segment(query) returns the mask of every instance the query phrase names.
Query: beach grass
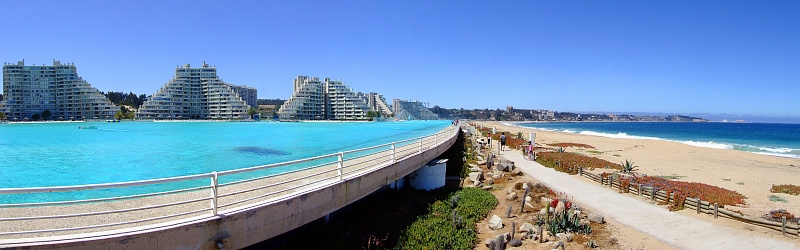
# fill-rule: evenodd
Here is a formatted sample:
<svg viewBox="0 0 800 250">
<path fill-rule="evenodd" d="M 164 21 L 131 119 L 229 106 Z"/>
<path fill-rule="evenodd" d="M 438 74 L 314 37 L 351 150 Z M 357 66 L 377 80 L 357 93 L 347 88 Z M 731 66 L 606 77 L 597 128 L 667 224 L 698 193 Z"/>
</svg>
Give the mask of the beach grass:
<svg viewBox="0 0 800 250">
<path fill-rule="evenodd" d="M 785 203 L 789 202 L 785 199 L 776 195 L 770 195 L 769 198 L 770 201 L 775 202 L 781 202 Z"/>
</svg>

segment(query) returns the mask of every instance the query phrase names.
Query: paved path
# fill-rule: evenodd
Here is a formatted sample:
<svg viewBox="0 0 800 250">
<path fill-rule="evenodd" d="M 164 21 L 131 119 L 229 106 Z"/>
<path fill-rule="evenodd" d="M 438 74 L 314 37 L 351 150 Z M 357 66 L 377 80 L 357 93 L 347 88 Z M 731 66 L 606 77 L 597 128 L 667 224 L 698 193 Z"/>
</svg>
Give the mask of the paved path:
<svg viewBox="0 0 800 250">
<path fill-rule="evenodd" d="M 647 234 L 668 244 L 681 249 L 798 249 L 800 244 L 768 238 L 707 222 L 669 211 L 663 207 L 652 205 L 635 197 L 627 195 L 621 195 L 615 191 L 589 182 L 582 181 L 573 176 L 547 168 L 537 163 L 524 159 L 521 153 L 517 151 L 504 151 L 501 156 L 509 160 L 514 161 L 516 166 L 524 173 L 542 182 L 555 191 L 567 193 L 572 199 L 578 203 L 584 204 L 607 217 Z"/>
</svg>

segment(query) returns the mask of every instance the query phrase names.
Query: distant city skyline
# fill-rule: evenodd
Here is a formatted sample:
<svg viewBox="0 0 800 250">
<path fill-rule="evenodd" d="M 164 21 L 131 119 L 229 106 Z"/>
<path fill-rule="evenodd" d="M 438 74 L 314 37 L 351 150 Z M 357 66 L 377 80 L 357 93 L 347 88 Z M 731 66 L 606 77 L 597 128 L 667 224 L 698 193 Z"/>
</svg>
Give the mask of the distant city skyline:
<svg viewBox="0 0 800 250">
<path fill-rule="evenodd" d="M 3 1 L 0 32 L 13 39 L 0 39 L 0 60 L 10 64 L 24 59 L 27 65 L 52 65 L 53 60 L 79 65 L 78 74 L 98 90 L 153 94 L 173 77 L 172 69 L 187 64 L 199 64 L 204 61 L 223 72 L 220 77 L 230 83 L 258 88 L 259 99 L 291 97 L 293 79 L 299 75 L 322 75 L 337 78 L 354 89 L 375 91 L 390 99 L 419 100 L 446 108 L 504 108 L 508 106 L 562 111 L 601 110 L 617 113 L 728 114 L 732 116 L 800 119 L 800 70 L 800 24 L 795 18 L 800 1 L 747 2 L 743 1 L 662 2 L 616 1 L 539 2 L 496 2 L 416 1 L 398 2 L 248 1 L 231 3 L 208 1 L 177 2 L 55 1 L 35 2 Z"/>
</svg>

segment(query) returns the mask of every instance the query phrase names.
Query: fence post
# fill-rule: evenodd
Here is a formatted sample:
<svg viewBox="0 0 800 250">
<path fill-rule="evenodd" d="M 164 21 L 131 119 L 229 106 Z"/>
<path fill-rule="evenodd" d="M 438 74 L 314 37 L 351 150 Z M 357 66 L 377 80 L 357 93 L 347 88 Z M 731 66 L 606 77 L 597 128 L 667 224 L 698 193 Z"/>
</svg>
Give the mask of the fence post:
<svg viewBox="0 0 800 250">
<path fill-rule="evenodd" d="M 651 189 L 651 202 L 655 202 L 656 187 L 654 185 Z"/>
<path fill-rule="evenodd" d="M 343 152 L 339 152 L 338 157 L 338 175 L 340 182 L 343 178 Z"/>
<path fill-rule="evenodd" d="M 700 214 L 701 212 L 701 201 L 699 197 L 699 195 L 696 199 L 696 206 L 697 214 Z"/>
<path fill-rule="evenodd" d="M 785 215 L 783 215 L 782 218 L 782 229 L 781 227 L 782 235 L 785 236 L 786 236 L 786 223 L 787 219 Z"/>
<path fill-rule="evenodd" d="M 716 219 L 718 216 L 718 204 L 716 201 L 714 204 L 714 218 Z"/>
<path fill-rule="evenodd" d="M 218 199 L 217 201 L 218 195 L 218 175 L 216 171 L 214 171 L 211 179 L 212 199 L 212 215 L 215 216 L 218 214 Z"/>
<path fill-rule="evenodd" d="M 582 178 L 583 172 L 583 168 L 581 167 L 578 168 L 579 173 L 579 177 L 580 175 Z"/>
<path fill-rule="evenodd" d="M 396 149 L 395 142 L 392 142 L 391 149 L 392 153 L 391 154 L 391 160 L 394 164 L 396 157 L 395 159 L 396 153 Z"/>
<path fill-rule="evenodd" d="M 642 184 L 638 184 L 638 194 L 640 198 L 642 195 L 642 186 L 643 186 Z"/>
</svg>

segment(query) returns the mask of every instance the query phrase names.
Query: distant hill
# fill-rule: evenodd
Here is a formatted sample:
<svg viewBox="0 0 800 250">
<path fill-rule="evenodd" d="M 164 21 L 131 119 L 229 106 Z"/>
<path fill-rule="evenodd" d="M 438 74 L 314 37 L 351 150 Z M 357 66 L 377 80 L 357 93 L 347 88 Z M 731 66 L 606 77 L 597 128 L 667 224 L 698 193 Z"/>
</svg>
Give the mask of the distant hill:
<svg viewBox="0 0 800 250">
<path fill-rule="evenodd" d="M 258 99 L 257 101 L 257 105 L 283 105 L 286 100 L 284 99 Z"/>
</svg>

